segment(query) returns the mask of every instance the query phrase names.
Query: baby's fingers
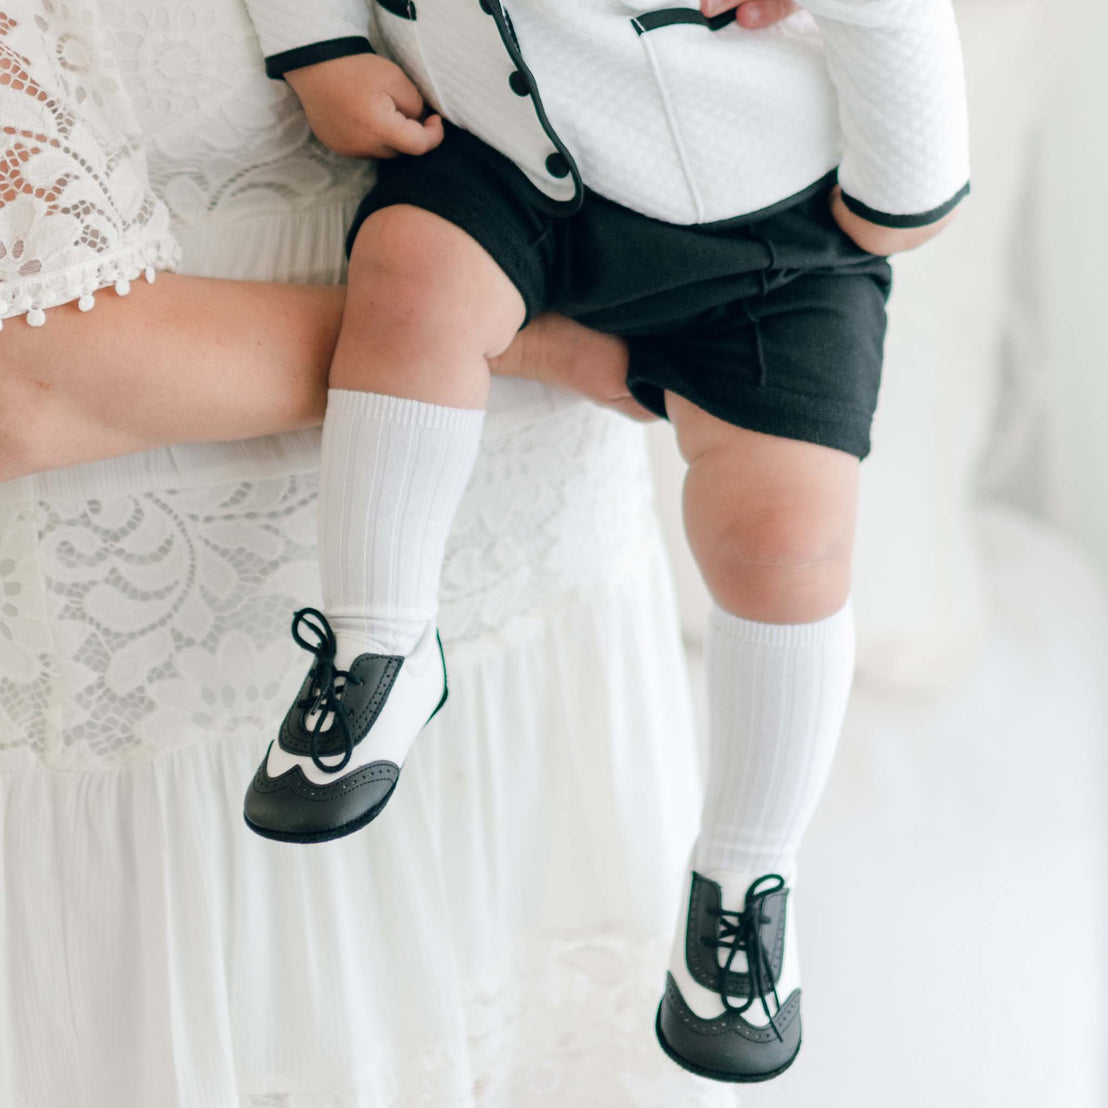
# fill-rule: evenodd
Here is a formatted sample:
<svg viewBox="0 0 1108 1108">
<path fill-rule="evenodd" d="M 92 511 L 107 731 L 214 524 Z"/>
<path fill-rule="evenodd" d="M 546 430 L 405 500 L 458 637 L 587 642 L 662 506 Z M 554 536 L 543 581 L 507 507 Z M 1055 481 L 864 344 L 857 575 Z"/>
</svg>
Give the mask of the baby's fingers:
<svg viewBox="0 0 1108 1108">
<path fill-rule="evenodd" d="M 440 116 L 433 114 L 423 121 L 407 120 L 403 132 L 404 145 L 397 144 L 396 149 L 403 153 L 417 155 L 426 153 L 438 146 L 443 141 L 444 133 L 442 120 Z"/>
<path fill-rule="evenodd" d="M 379 92 L 373 96 L 370 105 L 374 137 L 379 145 L 392 151 L 407 154 L 423 154 L 442 141 L 442 121 L 438 116 L 431 116 L 425 121 L 410 117 L 388 92 Z"/>
<path fill-rule="evenodd" d="M 769 26 L 786 18 L 798 10 L 797 5 L 791 0 L 745 0 L 737 7 L 736 18 L 740 25 L 748 29 L 755 29 Z"/>
</svg>

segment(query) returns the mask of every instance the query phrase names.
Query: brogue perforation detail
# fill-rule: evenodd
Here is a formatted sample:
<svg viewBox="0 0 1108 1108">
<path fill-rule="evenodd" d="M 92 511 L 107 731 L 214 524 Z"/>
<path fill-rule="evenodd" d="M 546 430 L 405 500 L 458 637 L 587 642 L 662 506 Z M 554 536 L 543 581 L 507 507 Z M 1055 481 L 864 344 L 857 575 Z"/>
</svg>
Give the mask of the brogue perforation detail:
<svg viewBox="0 0 1108 1108">
<path fill-rule="evenodd" d="M 265 768 L 267 759 L 263 761 L 255 776 L 254 787 L 260 792 L 267 793 L 291 791 L 304 800 L 326 802 L 381 780 L 388 780 L 395 783 L 399 776 L 400 769 L 393 762 L 383 761 L 370 763 L 333 782 L 323 785 L 318 785 L 309 781 L 298 766 L 294 766 L 275 778 L 268 776 Z"/>
<path fill-rule="evenodd" d="M 713 1036 L 736 1034 L 753 1043 L 774 1043 L 778 1038 L 772 1027 L 758 1028 L 751 1025 L 739 1014 L 724 1011 L 720 1016 L 708 1019 L 697 1016 L 687 1005 L 672 975 L 667 972 L 665 1000 L 673 1016 L 698 1035 Z M 775 1015 L 775 1020 L 782 1034 L 787 1031 L 800 1012 L 801 989 L 795 989 Z"/>
</svg>

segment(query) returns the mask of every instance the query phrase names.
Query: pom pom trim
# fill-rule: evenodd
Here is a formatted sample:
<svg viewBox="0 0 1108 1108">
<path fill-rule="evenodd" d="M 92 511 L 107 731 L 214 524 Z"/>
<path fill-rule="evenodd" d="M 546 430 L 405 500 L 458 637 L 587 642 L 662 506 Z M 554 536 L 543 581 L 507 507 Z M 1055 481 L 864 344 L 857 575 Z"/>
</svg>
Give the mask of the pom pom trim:
<svg viewBox="0 0 1108 1108">
<path fill-rule="evenodd" d="M 111 287 L 120 298 L 129 295 L 133 281 L 142 279 L 149 284 L 154 283 L 158 270 L 175 270 L 180 262 L 180 248 L 172 237 L 163 237 L 89 264 L 83 264 L 35 283 L 28 283 L 11 297 L 0 284 L 0 332 L 6 319 L 24 316 L 28 326 L 40 327 L 47 323 L 47 310 L 74 301 L 81 312 L 87 312 L 95 308 L 97 292 Z"/>
</svg>

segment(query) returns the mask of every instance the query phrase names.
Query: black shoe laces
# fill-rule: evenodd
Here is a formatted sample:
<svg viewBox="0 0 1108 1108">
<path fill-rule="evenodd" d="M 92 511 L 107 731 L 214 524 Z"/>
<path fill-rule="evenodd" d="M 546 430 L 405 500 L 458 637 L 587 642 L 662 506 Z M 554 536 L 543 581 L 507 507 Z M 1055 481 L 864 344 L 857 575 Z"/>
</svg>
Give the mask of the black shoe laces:
<svg viewBox="0 0 1108 1108">
<path fill-rule="evenodd" d="M 299 646 L 317 656 L 310 675 L 310 681 L 307 695 L 296 702 L 296 707 L 304 710 L 305 723 L 308 716 L 317 711 L 320 713 L 311 729 L 311 759 L 322 772 L 334 773 L 344 768 L 352 756 L 354 744 L 352 727 L 348 711 L 342 699 L 342 693 L 348 684 L 362 684 L 361 680 L 334 666 L 337 644 L 334 633 L 326 617 L 318 609 L 306 608 L 295 612 L 292 624 L 292 636 Z M 343 760 L 335 765 L 323 764 L 318 753 L 319 739 L 329 712 L 342 733 L 344 740 L 345 752 Z M 316 642 L 307 641 L 301 634 L 301 627 L 315 636 Z"/>
<path fill-rule="evenodd" d="M 783 1041 L 774 1017 L 780 1008 L 780 1003 L 773 977 L 770 955 L 762 942 L 761 927 L 771 921 L 764 911 L 765 898 L 785 887 L 784 878 L 777 874 L 766 874 L 752 883 L 746 892 L 744 911 L 709 910 L 709 914 L 719 918 L 718 937 L 714 940 L 701 936 L 701 943 L 715 949 L 724 948 L 730 951 L 725 964 L 719 968 L 719 993 L 726 1009 L 740 1014 L 746 1012 L 758 999 L 778 1041 Z M 733 961 L 740 950 L 746 954 L 751 990 L 751 994 L 743 1004 L 734 1004 L 728 993 L 726 985 Z M 766 993 L 773 997 L 774 1009 L 771 1013 Z"/>
</svg>

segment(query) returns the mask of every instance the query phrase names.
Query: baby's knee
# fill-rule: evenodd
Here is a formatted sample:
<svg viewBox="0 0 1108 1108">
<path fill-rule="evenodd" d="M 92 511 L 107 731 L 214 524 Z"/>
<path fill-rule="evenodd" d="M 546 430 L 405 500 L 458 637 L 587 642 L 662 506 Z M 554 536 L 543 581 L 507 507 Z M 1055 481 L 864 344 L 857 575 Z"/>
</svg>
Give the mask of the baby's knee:
<svg viewBox="0 0 1108 1108">
<path fill-rule="evenodd" d="M 352 275 L 367 270 L 375 272 L 383 270 L 416 274 L 430 278 L 443 269 L 441 253 L 457 247 L 450 232 L 459 230 L 433 213 L 413 205 L 399 204 L 378 209 L 370 214 L 359 227 L 351 249 L 350 268 Z"/>
<path fill-rule="evenodd" d="M 773 505 L 720 513 L 719 542 L 721 556 L 733 567 L 758 567 L 787 571 L 840 560 L 849 554 L 841 520 L 829 516 L 818 506 L 802 502 L 798 504 Z"/>
<path fill-rule="evenodd" d="M 521 324 L 524 312 L 519 292 L 485 250 L 462 229 L 433 213 L 411 205 L 392 205 L 372 213 L 360 227 L 351 252 L 348 292 L 359 314 L 372 313 L 378 335 L 385 328 L 402 329 L 417 326 L 424 332 L 446 336 L 462 331 L 500 349 L 508 344 Z"/>
<path fill-rule="evenodd" d="M 722 609 L 746 618 L 774 622 L 808 622 L 839 610 L 850 591 L 851 545 L 845 522 L 828 516 L 818 508 L 793 505 L 721 513 L 693 547 L 709 590 Z"/>
<path fill-rule="evenodd" d="M 416 303 L 427 309 L 447 303 L 460 294 L 460 283 L 456 269 L 449 265 L 440 244 L 435 243 L 442 230 L 432 222 L 431 214 L 410 206 L 394 206 L 374 212 L 359 229 L 351 251 L 348 279 L 348 298 L 353 297 L 362 302 L 359 307 L 377 306 L 381 314 L 396 318 Z"/>
</svg>

